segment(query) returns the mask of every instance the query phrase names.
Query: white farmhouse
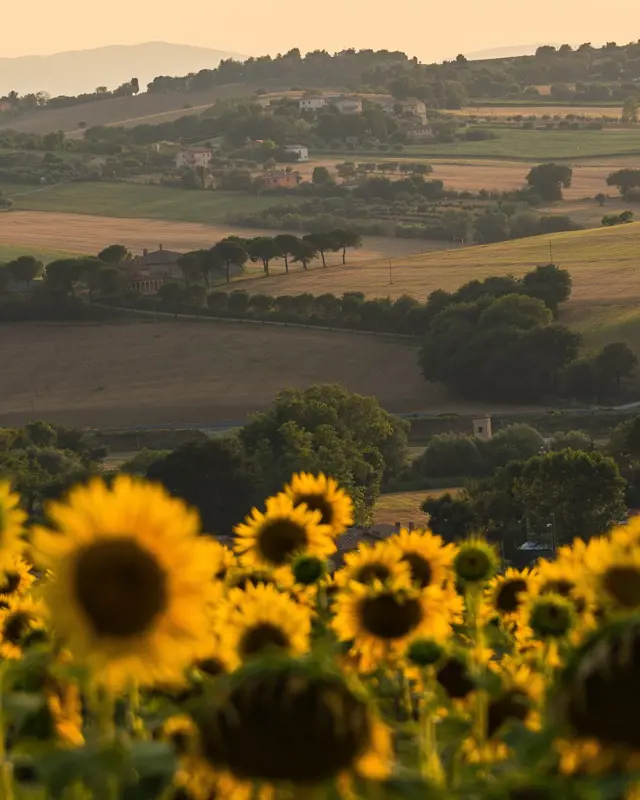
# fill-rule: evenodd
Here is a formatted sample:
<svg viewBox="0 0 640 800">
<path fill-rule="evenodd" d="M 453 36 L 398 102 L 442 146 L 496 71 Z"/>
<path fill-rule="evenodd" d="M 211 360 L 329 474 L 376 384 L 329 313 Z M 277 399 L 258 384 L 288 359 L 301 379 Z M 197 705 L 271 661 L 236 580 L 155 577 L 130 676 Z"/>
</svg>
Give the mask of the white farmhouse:
<svg viewBox="0 0 640 800">
<path fill-rule="evenodd" d="M 290 145 L 286 145 L 284 148 L 285 152 L 291 154 L 296 154 L 298 162 L 305 162 L 309 160 L 309 153 L 307 147 L 299 144 L 294 144 Z"/>
<path fill-rule="evenodd" d="M 315 111 L 325 107 L 327 105 L 326 98 L 322 96 L 312 96 L 308 97 L 304 97 L 299 99 L 299 110 L 308 110 Z"/>
<path fill-rule="evenodd" d="M 176 168 L 193 167 L 210 167 L 212 159 L 212 150 L 204 148 L 187 148 L 180 151 L 176 156 Z"/>
</svg>

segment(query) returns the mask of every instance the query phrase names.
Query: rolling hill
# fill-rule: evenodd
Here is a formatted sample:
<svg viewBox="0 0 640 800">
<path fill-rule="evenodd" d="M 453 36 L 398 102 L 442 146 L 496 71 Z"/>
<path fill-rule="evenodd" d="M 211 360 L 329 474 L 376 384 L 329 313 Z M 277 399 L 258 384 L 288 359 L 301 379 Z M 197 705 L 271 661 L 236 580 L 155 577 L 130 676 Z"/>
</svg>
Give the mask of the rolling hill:
<svg viewBox="0 0 640 800">
<path fill-rule="evenodd" d="M 21 94 L 44 91 L 52 95 L 74 95 L 94 91 L 98 85 L 113 89 L 135 76 L 139 79 L 141 89 L 157 75 L 182 75 L 216 67 L 222 59 L 231 57 L 242 59 L 246 56 L 219 50 L 162 42 L 149 42 L 135 45 L 120 45 L 58 53 L 52 55 L 9 58 L 0 58 L 0 96 L 14 90 Z"/>
</svg>

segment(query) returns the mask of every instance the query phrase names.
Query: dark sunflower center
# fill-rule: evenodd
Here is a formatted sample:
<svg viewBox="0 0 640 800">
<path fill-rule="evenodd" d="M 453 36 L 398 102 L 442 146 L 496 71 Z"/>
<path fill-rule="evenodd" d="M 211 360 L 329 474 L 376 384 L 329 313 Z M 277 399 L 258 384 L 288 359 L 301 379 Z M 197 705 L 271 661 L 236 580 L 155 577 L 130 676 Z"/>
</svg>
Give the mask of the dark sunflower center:
<svg viewBox="0 0 640 800">
<path fill-rule="evenodd" d="M 603 584 L 606 591 L 613 600 L 621 607 L 631 609 L 640 605 L 640 572 L 635 568 L 630 566 L 626 567 L 621 566 L 609 569 L 604 575 Z"/>
<path fill-rule="evenodd" d="M 383 582 L 389 578 L 391 573 L 389 569 L 386 565 L 379 563 L 370 563 L 357 570 L 353 579 L 362 584 L 370 585 L 376 580 Z"/>
<path fill-rule="evenodd" d="M 282 518 L 269 521 L 264 525 L 258 537 L 258 548 L 265 559 L 272 564 L 280 566 L 286 563 L 298 551 L 304 548 L 307 543 L 307 534 L 304 526 L 288 518 Z"/>
<path fill-rule="evenodd" d="M 289 640 L 285 633 L 278 627 L 269 623 L 262 623 L 246 631 L 240 642 L 239 650 L 244 658 L 256 655 L 267 649 L 278 648 L 287 648 L 289 644 Z"/>
<path fill-rule="evenodd" d="M 5 581 L 0 586 L 0 595 L 13 594 L 20 587 L 21 578 L 20 574 L 15 572 L 5 572 Z"/>
<path fill-rule="evenodd" d="M 305 503 L 310 511 L 321 511 L 321 524 L 326 525 L 331 525 L 334 520 L 334 510 L 332 504 L 328 502 L 327 498 L 321 494 L 298 494 L 295 499 L 295 505 Z"/>
<path fill-rule="evenodd" d="M 460 552 L 456 558 L 455 563 L 455 570 L 459 577 L 467 581 L 472 582 L 479 581 L 488 577 L 491 572 L 491 560 L 489 554 L 480 549 L 470 548 Z"/>
<path fill-rule="evenodd" d="M 214 578 L 214 579 L 223 581 L 226 577 L 228 571 L 226 567 L 223 567 L 215 573 Z"/>
<path fill-rule="evenodd" d="M 266 667 L 260 670 L 237 675 L 237 682 L 214 708 L 205 708 L 200 717 L 201 738 L 205 757 L 215 766 L 222 766 L 238 778 L 272 782 L 285 781 L 297 784 L 302 795 L 304 786 L 312 786 L 334 779 L 340 772 L 350 769 L 371 742 L 370 718 L 364 703 L 349 690 L 339 679 L 296 667 Z"/>
<path fill-rule="evenodd" d="M 197 666 L 200 671 L 210 676 L 215 677 L 225 673 L 225 668 L 222 662 L 214 658 L 210 658 L 208 659 L 204 659 L 198 662 Z"/>
<path fill-rule="evenodd" d="M 25 637 L 28 633 L 30 629 L 30 619 L 29 615 L 23 612 L 18 612 L 8 616 L 3 627 L 2 636 L 4 640 L 9 642 L 14 645 L 18 645 L 22 643 Z"/>
<path fill-rule="evenodd" d="M 571 626 L 572 621 L 570 612 L 567 607 L 552 603 L 540 603 L 533 611 L 531 615 L 530 624 L 531 628 L 539 635 L 546 637 L 555 637 L 565 635 Z"/>
<path fill-rule="evenodd" d="M 469 675 L 466 665 L 458 659 L 452 658 L 447 661 L 436 673 L 437 680 L 451 699 L 463 699 L 475 688 L 475 684 Z"/>
<path fill-rule="evenodd" d="M 640 749 L 640 727 L 637 722 L 640 715 L 640 694 L 638 690 L 638 675 L 640 671 L 640 626 L 635 618 L 602 629 L 582 651 L 577 662 L 566 669 L 561 679 L 561 684 L 557 699 L 560 715 L 571 727 L 577 736 L 583 738 L 596 738 L 606 745 L 620 746 L 636 750 Z"/>
<path fill-rule="evenodd" d="M 384 639 L 399 639 L 404 637 L 412 631 L 420 622 L 422 618 L 422 609 L 419 601 L 412 598 L 401 598 L 389 592 L 375 597 L 367 598 L 361 603 L 361 623 L 365 630 L 374 636 Z"/>
<path fill-rule="evenodd" d="M 167 585 L 166 574 L 152 554 L 138 545 L 133 539 L 122 537 L 94 543 L 81 550 L 77 558 L 75 574 L 75 589 L 77 600 L 97 635 L 108 637 L 131 637 L 143 634 L 167 605 Z"/>
<path fill-rule="evenodd" d="M 179 755 L 184 755 L 190 751 L 192 743 L 192 737 L 185 731 L 176 731 L 170 735 L 169 739 L 174 750 Z"/>
<path fill-rule="evenodd" d="M 527 717 L 529 713 L 528 697 L 525 693 L 519 690 L 512 690 L 505 695 L 489 703 L 488 709 L 487 734 L 491 738 L 507 721 L 516 720 L 524 721 Z"/>
<path fill-rule="evenodd" d="M 408 553 L 403 556 L 402 560 L 408 563 L 411 571 L 412 580 L 422 588 L 427 587 L 431 583 L 433 572 L 430 564 L 427 559 L 414 552 L 415 553 Z"/>
<path fill-rule="evenodd" d="M 574 583 L 565 579 L 558 580 L 547 581 L 544 585 L 543 592 L 546 593 L 552 592 L 558 594 L 563 597 L 569 597 L 572 591 L 575 587 Z"/>
<path fill-rule="evenodd" d="M 495 606 L 498 611 L 505 613 L 511 613 L 516 611 L 519 606 L 521 601 L 520 596 L 527 588 L 526 580 L 521 579 L 507 580 L 502 584 L 497 593 L 495 602 Z"/>
</svg>

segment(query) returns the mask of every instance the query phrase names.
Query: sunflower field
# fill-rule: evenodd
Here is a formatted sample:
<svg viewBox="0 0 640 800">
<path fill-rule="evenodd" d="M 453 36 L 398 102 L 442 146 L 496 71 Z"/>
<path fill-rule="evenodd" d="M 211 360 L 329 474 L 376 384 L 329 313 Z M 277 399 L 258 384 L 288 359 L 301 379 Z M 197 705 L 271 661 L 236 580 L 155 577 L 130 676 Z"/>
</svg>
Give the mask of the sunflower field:
<svg viewBox="0 0 640 800">
<path fill-rule="evenodd" d="M 235 527 L 234 553 L 203 532 L 197 514 L 158 485 L 126 476 L 93 480 L 45 507 L 44 524 L 30 523 L 9 483 L 0 483 L 0 800 L 223 800 L 441 798 L 508 800 L 638 800 L 640 796 L 640 524 L 633 522 L 587 542 L 580 540 L 529 570 L 502 569 L 495 550 L 479 535 L 452 545 L 427 530 L 403 532 L 337 558 L 336 539 L 353 523 L 353 502 L 331 477 L 301 473 Z"/>
</svg>

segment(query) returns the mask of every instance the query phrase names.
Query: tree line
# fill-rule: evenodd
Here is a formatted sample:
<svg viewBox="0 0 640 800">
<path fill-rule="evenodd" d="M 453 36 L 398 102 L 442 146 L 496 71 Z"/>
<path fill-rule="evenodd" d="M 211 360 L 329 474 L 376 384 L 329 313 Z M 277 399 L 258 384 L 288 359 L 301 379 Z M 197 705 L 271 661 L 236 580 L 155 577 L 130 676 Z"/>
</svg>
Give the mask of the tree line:
<svg viewBox="0 0 640 800">
<path fill-rule="evenodd" d="M 559 305 L 570 297 L 571 279 L 568 272 L 550 263 L 528 273 L 520 280 L 509 277 L 494 277 L 466 284 L 452 294 L 439 290 L 430 295 L 426 306 L 430 312 L 419 360 L 425 379 L 443 383 L 458 395 L 474 400 L 514 403 L 536 403 L 548 398 L 567 397 L 591 403 L 595 396 L 601 400 L 619 399 L 624 382 L 631 374 L 638 362 L 635 355 L 625 343 L 611 343 L 597 353 L 582 355 L 582 335 L 557 322 Z"/>
</svg>

